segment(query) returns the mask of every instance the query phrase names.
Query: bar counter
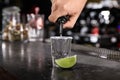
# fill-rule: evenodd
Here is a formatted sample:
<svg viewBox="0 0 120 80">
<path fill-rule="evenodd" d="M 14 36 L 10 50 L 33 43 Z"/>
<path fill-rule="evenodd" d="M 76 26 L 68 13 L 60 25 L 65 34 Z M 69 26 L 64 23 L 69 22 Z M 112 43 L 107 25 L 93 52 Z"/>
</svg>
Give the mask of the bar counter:
<svg viewBox="0 0 120 80">
<path fill-rule="evenodd" d="M 57 69 L 52 67 L 51 56 L 50 43 L 36 42 L 30 42 L 26 43 L 20 42 L 5 42 L 1 41 L 0 44 L 1 44 L 0 47 L 1 48 L 0 53 L 0 80 L 120 80 L 120 63 L 118 57 L 116 60 L 110 59 L 106 59 L 106 49 L 93 48 L 79 45 L 73 44 L 72 47 L 72 53 L 70 54 L 76 54 L 78 59 L 77 58 L 77 63 L 73 68 L 69 69 Z M 112 53 L 119 54 L 120 52 L 110 50 L 110 54 Z M 108 49 L 107 51 L 109 51 Z"/>
</svg>

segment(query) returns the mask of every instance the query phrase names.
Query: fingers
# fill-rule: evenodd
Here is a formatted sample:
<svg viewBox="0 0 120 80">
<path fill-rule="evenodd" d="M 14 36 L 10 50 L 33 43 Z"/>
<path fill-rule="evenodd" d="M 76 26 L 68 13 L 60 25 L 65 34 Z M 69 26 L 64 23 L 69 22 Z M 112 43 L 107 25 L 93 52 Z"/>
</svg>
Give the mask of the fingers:
<svg viewBox="0 0 120 80">
<path fill-rule="evenodd" d="M 71 16 L 70 17 L 69 21 L 66 22 L 63 26 L 63 28 L 73 28 L 76 22 L 79 15 L 80 14 L 75 14 Z"/>
<path fill-rule="evenodd" d="M 51 1 L 53 2 L 52 6 L 51 10 L 52 8 L 50 16 L 48 17 L 50 21 L 55 23 L 59 17 L 64 16 L 68 14 L 67 12 L 68 12 L 63 4 L 64 3 L 59 2 L 59 0 L 53 0 L 55 1 Z"/>
<path fill-rule="evenodd" d="M 66 15 L 64 14 L 66 13 L 60 14 L 60 13 L 56 11 L 57 12 L 51 13 L 51 16 L 50 14 L 49 19 L 50 21 L 55 23 L 59 17 Z"/>
<path fill-rule="evenodd" d="M 73 28 L 76 22 L 79 15 L 80 14 L 75 13 L 71 15 L 70 16 L 70 17 L 68 21 L 63 25 L 63 28 Z M 64 12 L 60 14 L 58 11 L 53 12 L 55 13 L 51 13 L 50 17 L 49 15 L 49 20 L 54 22 L 55 23 L 58 18 L 62 16 L 68 15 L 70 14 L 64 13 Z"/>
<path fill-rule="evenodd" d="M 74 24 L 75 24 L 77 19 L 79 15 L 79 12 L 75 12 L 74 10 L 74 12 L 70 11 L 71 9 L 69 11 L 67 10 L 66 10 L 65 6 L 60 7 L 59 5 L 52 5 L 52 8 L 50 16 L 48 17 L 50 21 L 55 23 L 59 17 L 69 15 L 70 17 L 69 21 L 66 22 L 63 26 L 63 28 L 73 28 Z M 58 6 L 59 6 L 59 7 L 58 8 Z M 67 13 L 68 12 L 70 13 Z"/>
<path fill-rule="evenodd" d="M 50 16 L 48 17 L 50 21 L 55 23 L 59 17 L 67 15 L 66 11 L 64 10 L 61 9 L 63 9 L 63 8 L 58 7 L 54 5 L 52 8 L 52 11 Z M 62 10 L 62 11 L 61 13 L 61 10 Z"/>
</svg>

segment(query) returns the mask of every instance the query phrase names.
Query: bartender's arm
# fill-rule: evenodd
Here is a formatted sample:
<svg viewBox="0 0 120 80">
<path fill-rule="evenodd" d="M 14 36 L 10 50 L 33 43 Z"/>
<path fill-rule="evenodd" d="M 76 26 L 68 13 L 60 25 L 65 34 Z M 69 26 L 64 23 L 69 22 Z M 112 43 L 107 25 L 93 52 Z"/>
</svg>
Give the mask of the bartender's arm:
<svg viewBox="0 0 120 80">
<path fill-rule="evenodd" d="M 64 24 L 64 28 L 73 28 L 73 27 L 77 20 L 79 16 L 85 5 L 87 1 L 88 0 L 52 0 L 51 15 L 50 13 L 49 20 L 52 22 L 56 22 L 57 19 L 62 16 L 69 15 L 70 17 L 69 21 L 68 21 Z"/>
</svg>

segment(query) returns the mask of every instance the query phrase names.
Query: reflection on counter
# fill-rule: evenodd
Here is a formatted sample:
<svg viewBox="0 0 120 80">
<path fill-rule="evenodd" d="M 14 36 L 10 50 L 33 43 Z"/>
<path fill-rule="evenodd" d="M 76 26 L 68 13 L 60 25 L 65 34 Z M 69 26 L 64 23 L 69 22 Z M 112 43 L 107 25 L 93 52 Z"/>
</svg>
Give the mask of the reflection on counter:
<svg viewBox="0 0 120 80">
<path fill-rule="evenodd" d="M 49 51 L 50 53 L 49 49 L 46 48 L 50 46 L 45 46 L 43 43 L 39 42 L 40 43 L 34 42 L 29 43 L 15 42 L 2 42 L 1 45 L 1 49 L 2 49 L 0 53 L 0 63 L 3 68 L 7 69 L 7 71 L 14 75 L 18 78 L 20 78 L 17 80 L 49 80 L 51 76 L 50 73 L 51 75 L 51 68 L 49 67 L 52 67 L 51 62 L 51 57 Z M 45 51 L 47 50 L 48 52 Z"/>
<path fill-rule="evenodd" d="M 9 43 L 11 44 L 7 43 L 4 43 L 3 41 L 2 46 L 2 50 L 3 62 L 6 64 L 10 64 L 8 65 L 12 64 L 10 65 L 15 64 L 19 64 L 15 67 L 20 66 L 22 67 L 23 62 L 26 62 L 26 64 L 24 64 L 26 68 L 27 66 L 28 69 L 32 69 L 34 67 L 41 69 L 42 67 L 42 65 L 43 67 L 45 63 L 44 60 L 44 54 L 42 53 L 39 54 L 39 52 L 35 52 L 31 51 L 30 44 L 26 44 L 26 47 L 25 44 L 17 43 L 16 44 L 14 43 L 15 44 Z M 31 60 L 34 59 L 33 56 L 36 58 L 38 59 L 36 60 Z M 43 52 L 44 52 L 44 49 L 39 49 Z M 16 61 L 16 57 L 14 60 L 14 56 L 15 57 L 18 56 L 17 59 Z M 35 54 L 30 54 L 33 52 Z M 35 55 L 36 54 L 38 55 Z"/>
<path fill-rule="evenodd" d="M 82 80 L 82 76 L 79 76 L 82 74 L 78 72 L 80 71 L 75 71 L 71 69 L 72 70 L 65 70 L 59 69 L 54 67 L 53 69 L 52 67 L 51 80 Z M 79 74 L 78 75 L 78 73 L 79 73 Z M 76 76 L 76 77 L 75 78 L 75 76 Z"/>
<path fill-rule="evenodd" d="M 120 53 L 120 52 L 116 51 L 98 48 L 85 46 L 73 44 L 72 47 L 72 54 L 76 54 L 78 58 L 77 59 L 77 63 L 75 66 L 70 69 L 64 69 L 66 70 L 59 68 L 53 68 L 52 64 L 50 44 L 48 43 L 43 43 L 40 41 L 36 42 L 25 43 L 19 42 L 1 42 L 0 61 L 0 65 L 4 68 L 9 72 L 16 76 L 20 80 L 120 80 L 119 71 L 120 73 L 120 62 L 119 62 L 112 60 L 111 60 L 112 59 L 112 55 L 116 55 Z M 101 59 L 109 57 L 108 55 L 110 55 L 111 56 L 110 60 L 106 59 Z M 94 58 L 93 56 L 94 54 Z M 96 56 L 98 57 L 95 57 Z M 99 58 L 100 57 L 102 58 Z"/>
</svg>

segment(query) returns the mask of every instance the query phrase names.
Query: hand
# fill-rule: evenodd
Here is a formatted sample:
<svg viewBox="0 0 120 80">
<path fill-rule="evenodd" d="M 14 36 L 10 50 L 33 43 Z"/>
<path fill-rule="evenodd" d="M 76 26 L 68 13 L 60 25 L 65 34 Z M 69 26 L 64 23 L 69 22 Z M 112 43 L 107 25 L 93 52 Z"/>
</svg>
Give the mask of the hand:
<svg viewBox="0 0 120 80">
<path fill-rule="evenodd" d="M 84 7 L 85 4 L 87 0 L 52 0 L 52 4 L 51 13 L 49 17 L 49 19 L 50 21 L 55 23 L 58 18 L 62 16 L 69 15 L 70 15 L 70 17 L 69 21 L 68 21 L 63 25 L 65 29 L 66 28 L 73 28 L 75 23 L 76 23 L 77 20 L 81 12 Z"/>
</svg>

